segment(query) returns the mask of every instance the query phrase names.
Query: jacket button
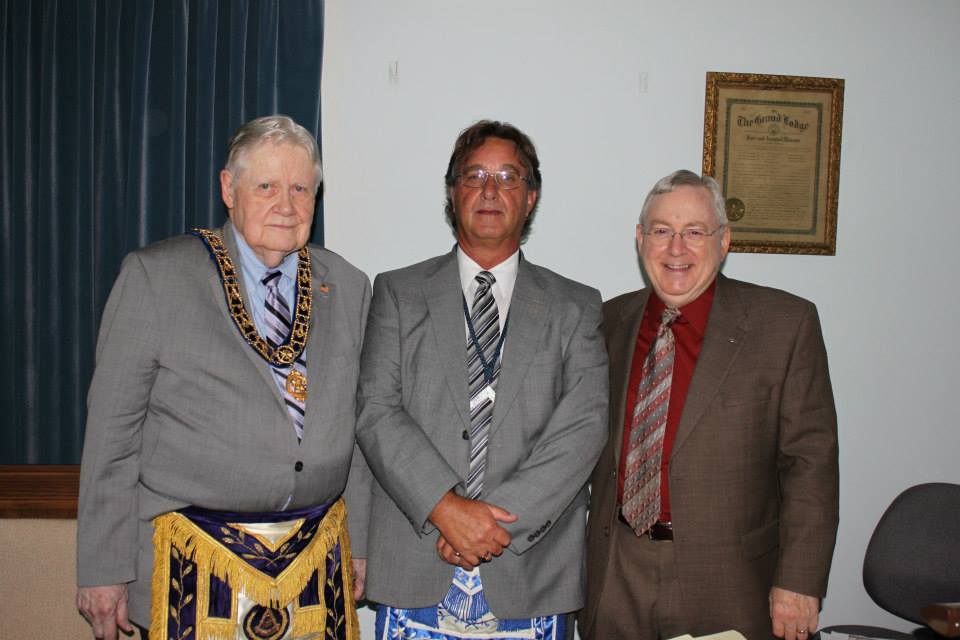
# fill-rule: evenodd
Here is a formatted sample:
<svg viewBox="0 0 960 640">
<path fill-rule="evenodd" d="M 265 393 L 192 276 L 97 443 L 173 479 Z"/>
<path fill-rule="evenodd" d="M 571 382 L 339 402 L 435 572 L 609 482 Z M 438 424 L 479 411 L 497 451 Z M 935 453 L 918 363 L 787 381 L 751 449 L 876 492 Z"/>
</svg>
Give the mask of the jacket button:
<svg viewBox="0 0 960 640">
<path fill-rule="evenodd" d="M 461 436 L 463 440 L 469 440 L 469 434 L 467 430 L 463 430 Z"/>
<path fill-rule="evenodd" d="M 529 534 L 527 540 L 528 538 L 528 542 L 532 542 L 535 540 L 535 536 L 533 534 Z"/>
<path fill-rule="evenodd" d="M 606 537 L 609 537 L 609 526 L 604 525 L 602 528 L 603 535 Z"/>
<path fill-rule="evenodd" d="M 611 477 L 615 479 L 617 476 L 617 471 L 615 470 L 614 469 L 611 473 Z"/>
<path fill-rule="evenodd" d="M 294 468 L 296 472 L 298 472 L 302 471 L 303 467 L 304 466 L 302 461 L 297 461 L 295 464 Z"/>
</svg>

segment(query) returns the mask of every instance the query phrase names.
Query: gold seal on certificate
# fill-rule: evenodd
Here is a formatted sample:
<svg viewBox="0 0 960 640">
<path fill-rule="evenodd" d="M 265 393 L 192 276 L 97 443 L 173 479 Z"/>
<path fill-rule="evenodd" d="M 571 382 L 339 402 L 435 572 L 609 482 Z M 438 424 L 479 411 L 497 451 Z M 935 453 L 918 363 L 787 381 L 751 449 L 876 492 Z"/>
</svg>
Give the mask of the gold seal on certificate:
<svg viewBox="0 0 960 640">
<path fill-rule="evenodd" d="M 745 206 L 742 200 L 735 198 L 728 198 L 725 203 L 726 207 L 726 212 L 728 220 L 734 222 L 741 220 L 745 213 Z"/>
</svg>

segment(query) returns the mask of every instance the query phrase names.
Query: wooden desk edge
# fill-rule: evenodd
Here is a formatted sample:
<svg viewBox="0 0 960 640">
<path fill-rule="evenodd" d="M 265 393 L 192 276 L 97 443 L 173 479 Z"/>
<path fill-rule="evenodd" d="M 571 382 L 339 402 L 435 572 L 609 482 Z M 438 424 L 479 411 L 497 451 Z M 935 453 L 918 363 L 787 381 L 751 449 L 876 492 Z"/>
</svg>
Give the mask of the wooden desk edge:
<svg viewBox="0 0 960 640">
<path fill-rule="evenodd" d="M 79 488 L 79 465 L 0 465 L 0 518 L 38 518 L 75 519 L 77 515 L 77 500 Z"/>
</svg>

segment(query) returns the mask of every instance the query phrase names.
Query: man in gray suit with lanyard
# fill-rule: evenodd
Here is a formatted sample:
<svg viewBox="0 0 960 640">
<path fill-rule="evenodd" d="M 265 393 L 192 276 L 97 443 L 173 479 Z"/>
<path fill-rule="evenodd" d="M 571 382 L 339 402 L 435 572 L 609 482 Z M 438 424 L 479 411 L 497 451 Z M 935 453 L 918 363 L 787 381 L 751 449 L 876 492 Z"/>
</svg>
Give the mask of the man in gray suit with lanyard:
<svg viewBox="0 0 960 640">
<path fill-rule="evenodd" d="M 588 495 L 586 481 L 604 443 L 607 406 L 607 361 L 600 331 L 600 293 L 528 262 L 519 250 L 532 221 L 542 184 L 536 150 L 528 137 L 510 124 L 482 120 L 460 134 L 446 172 L 447 215 L 458 242 L 452 252 L 376 278 L 362 361 L 357 439 L 375 476 L 369 538 L 367 596 L 378 603 L 377 638 L 562 638 L 573 633 L 568 614 L 584 605 L 584 529 Z"/>
<path fill-rule="evenodd" d="M 242 125 L 231 140 L 225 169 L 220 173 L 221 193 L 231 218 L 220 230 L 203 230 L 158 242 L 128 255 L 105 308 L 99 337 L 96 368 L 89 393 L 78 519 L 78 608 L 91 624 L 96 637 L 111 640 L 136 625 L 149 628 L 153 639 L 253 638 L 278 640 L 319 635 L 348 640 L 359 634 L 350 583 L 352 563 L 343 495 L 358 518 L 349 527 L 358 556 L 363 557 L 368 487 L 346 487 L 354 450 L 355 396 L 370 286 L 366 276 L 333 252 L 307 244 L 321 175 L 319 151 L 313 135 L 286 116 L 267 116 Z M 363 589 L 360 566 L 356 588 Z"/>
</svg>

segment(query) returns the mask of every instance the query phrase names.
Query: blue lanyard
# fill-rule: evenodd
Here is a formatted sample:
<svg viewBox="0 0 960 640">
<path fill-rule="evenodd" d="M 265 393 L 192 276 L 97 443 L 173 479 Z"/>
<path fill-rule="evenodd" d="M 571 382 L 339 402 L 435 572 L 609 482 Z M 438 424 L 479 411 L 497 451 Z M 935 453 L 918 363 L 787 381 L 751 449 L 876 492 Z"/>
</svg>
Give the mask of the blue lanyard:
<svg viewBox="0 0 960 640">
<path fill-rule="evenodd" d="M 465 296 L 462 296 L 463 310 L 468 329 L 471 342 L 475 349 L 482 365 L 485 381 L 488 385 L 492 385 L 494 380 L 494 372 L 496 364 L 499 360 L 501 352 L 507 333 L 509 317 L 505 320 L 500 337 L 492 357 L 492 361 L 488 362 L 484 356 L 483 351 L 479 342 L 468 308 Z"/>
</svg>

